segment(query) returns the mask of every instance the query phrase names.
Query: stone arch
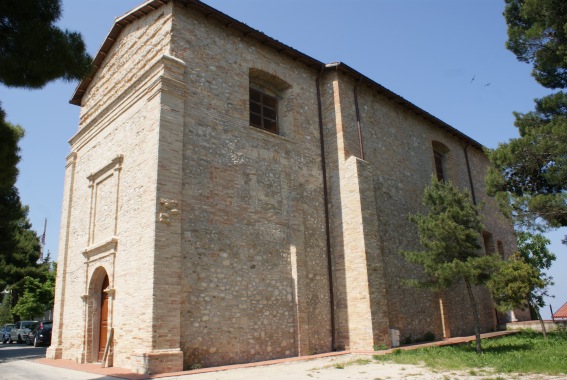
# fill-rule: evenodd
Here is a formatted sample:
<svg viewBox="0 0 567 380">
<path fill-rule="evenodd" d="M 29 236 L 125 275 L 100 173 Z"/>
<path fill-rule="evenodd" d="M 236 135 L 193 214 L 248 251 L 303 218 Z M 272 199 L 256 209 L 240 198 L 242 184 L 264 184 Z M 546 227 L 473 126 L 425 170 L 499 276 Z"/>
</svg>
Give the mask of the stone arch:
<svg viewBox="0 0 567 380">
<path fill-rule="evenodd" d="M 89 282 L 88 291 L 86 299 L 86 343 L 85 362 L 95 362 L 99 361 L 98 355 L 100 343 L 101 323 L 101 305 L 103 293 L 108 295 L 108 305 L 106 318 L 108 322 L 108 329 L 111 325 L 112 305 L 112 279 L 105 267 L 101 265 L 94 269 Z"/>
<path fill-rule="evenodd" d="M 279 95 L 291 87 L 291 86 L 288 82 L 273 74 L 267 72 L 260 69 L 254 68 L 249 68 L 249 80 L 251 85 L 270 93 L 275 96 Z"/>
</svg>

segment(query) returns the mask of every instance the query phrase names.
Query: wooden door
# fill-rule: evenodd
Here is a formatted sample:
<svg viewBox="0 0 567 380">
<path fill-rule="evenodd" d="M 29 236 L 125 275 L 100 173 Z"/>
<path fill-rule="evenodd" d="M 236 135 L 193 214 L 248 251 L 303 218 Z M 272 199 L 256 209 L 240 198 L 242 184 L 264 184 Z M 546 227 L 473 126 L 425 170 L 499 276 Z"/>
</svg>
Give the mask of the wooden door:
<svg viewBox="0 0 567 380">
<path fill-rule="evenodd" d="M 102 285 L 101 292 L 100 301 L 100 315 L 99 338 L 99 347 L 97 359 L 100 363 L 102 360 L 105 348 L 107 343 L 108 331 L 108 292 L 103 291 L 109 287 L 109 279 L 107 275 L 106 275 Z"/>
</svg>

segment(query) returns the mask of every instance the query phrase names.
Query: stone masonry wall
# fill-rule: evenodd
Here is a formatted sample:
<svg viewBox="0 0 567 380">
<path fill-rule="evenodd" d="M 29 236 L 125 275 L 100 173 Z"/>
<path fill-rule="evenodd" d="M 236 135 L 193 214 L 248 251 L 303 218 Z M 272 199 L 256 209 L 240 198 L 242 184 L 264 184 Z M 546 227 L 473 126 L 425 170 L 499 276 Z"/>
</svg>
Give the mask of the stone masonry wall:
<svg viewBox="0 0 567 380">
<path fill-rule="evenodd" d="M 182 321 L 181 340 L 185 367 L 195 364 L 207 366 L 255 361 L 330 351 L 329 291 L 325 251 L 324 212 L 315 84 L 315 73 L 301 64 L 285 58 L 236 32 L 179 6 L 175 8 L 173 54 L 187 64 L 185 79 L 187 90 L 184 120 L 182 224 Z M 280 135 L 275 135 L 250 126 L 248 106 L 250 80 L 264 78 L 278 85 Z"/>
<path fill-rule="evenodd" d="M 463 284 L 457 284 L 453 289 L 438 294 L 425 290 L 411 288 L 401 285 L 404 278 L 419 278 L 421 271 L 416 267 L 407 263 L 398 252 L 403 249 L 419 249 L 416 226 L 408 221 L 408 214 L 422 210 L 421 201 L 422 193 L 434 170 L 432 143 L 436 140 L 449 148 L 445 170 L 449 179 L 460 187 L 470 188 L 464 150 L 466 143 L 458 139 L 410 111 L 392 102 L 363 85 L 358 91 L 365 159 L 373 168 L 378 227 L 385 278 L 390 328 L 399 329 L 401 338 L 420 338 L 430 330 L 439 340 L 446 332 L 453 336 L 469 334 L 473 331 L 473 323 L 466 292 Z M 486 201 L 484 213 L 486 227 L 494 236 L 494 241 L 501 240 L 506 251 L 513 250 L 513 238 L 509 223 L 502 219 L 493 201 L 484 194 L 484 174 L 487 163 L 485 156 L 478 149 L 469 147 L 468 154 L 478 202 Z M 360 155 L 356 126 L 354 99 L 355 82 L 345 77 L 340 77 L 341 87 L 341 112 L 340 117 L 343 121 L 343 147 L 337 145 L 345 155 Z M 481 314 L 483 332 L 497 328 L 493 304 L 487 290 L 479 288 L 475 290 Z"/>
</svg>

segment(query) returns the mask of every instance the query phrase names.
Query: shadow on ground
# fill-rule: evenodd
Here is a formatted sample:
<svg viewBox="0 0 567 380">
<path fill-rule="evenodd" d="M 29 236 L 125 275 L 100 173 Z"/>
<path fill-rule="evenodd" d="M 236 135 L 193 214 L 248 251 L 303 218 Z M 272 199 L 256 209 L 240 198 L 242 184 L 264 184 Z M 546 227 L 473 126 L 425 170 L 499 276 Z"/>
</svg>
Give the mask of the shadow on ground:
<svg viewBox="0 0 567 380">
<path fill-rule="evenodd" d="M 5 363 L 13 361 L 22 360 L 30 360 L 35 359 L 44 358 L 46 354 L 46 347 L 35 347 L 26 345 L 16 344 L 2 344 L 0 347 L 0 363 Z"/>
</svg>

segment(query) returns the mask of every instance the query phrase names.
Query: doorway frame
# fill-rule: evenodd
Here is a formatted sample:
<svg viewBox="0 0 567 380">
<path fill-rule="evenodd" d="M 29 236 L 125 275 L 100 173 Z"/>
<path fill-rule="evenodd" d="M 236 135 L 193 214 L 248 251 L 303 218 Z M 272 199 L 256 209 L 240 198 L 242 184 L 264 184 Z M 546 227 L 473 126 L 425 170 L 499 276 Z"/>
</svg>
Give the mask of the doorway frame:
<svg viewBox="0 0 567 380">
<path fill-rule="evenodd" d="M 109 332 L 113 325 L 113 311 L 114 297 L 113 278 L 104 266 L 99 266 L 94 269 L 89 282 L 88 291 L 84 298 L 85 304 L 85 361 L 89 363 L 98 363 L 98 356 L 100 340 L 101 304 L 101 295 L 103 291 L 108 292 L 108 314 L 107 319 L 108 323 L 107 327 Z M 107 277 L 109 284 L 106 290 L 102 289 L 105 277 Z M 107 362 L 112 364 L 112 350 L 108 354 Z"/>
</svg>

